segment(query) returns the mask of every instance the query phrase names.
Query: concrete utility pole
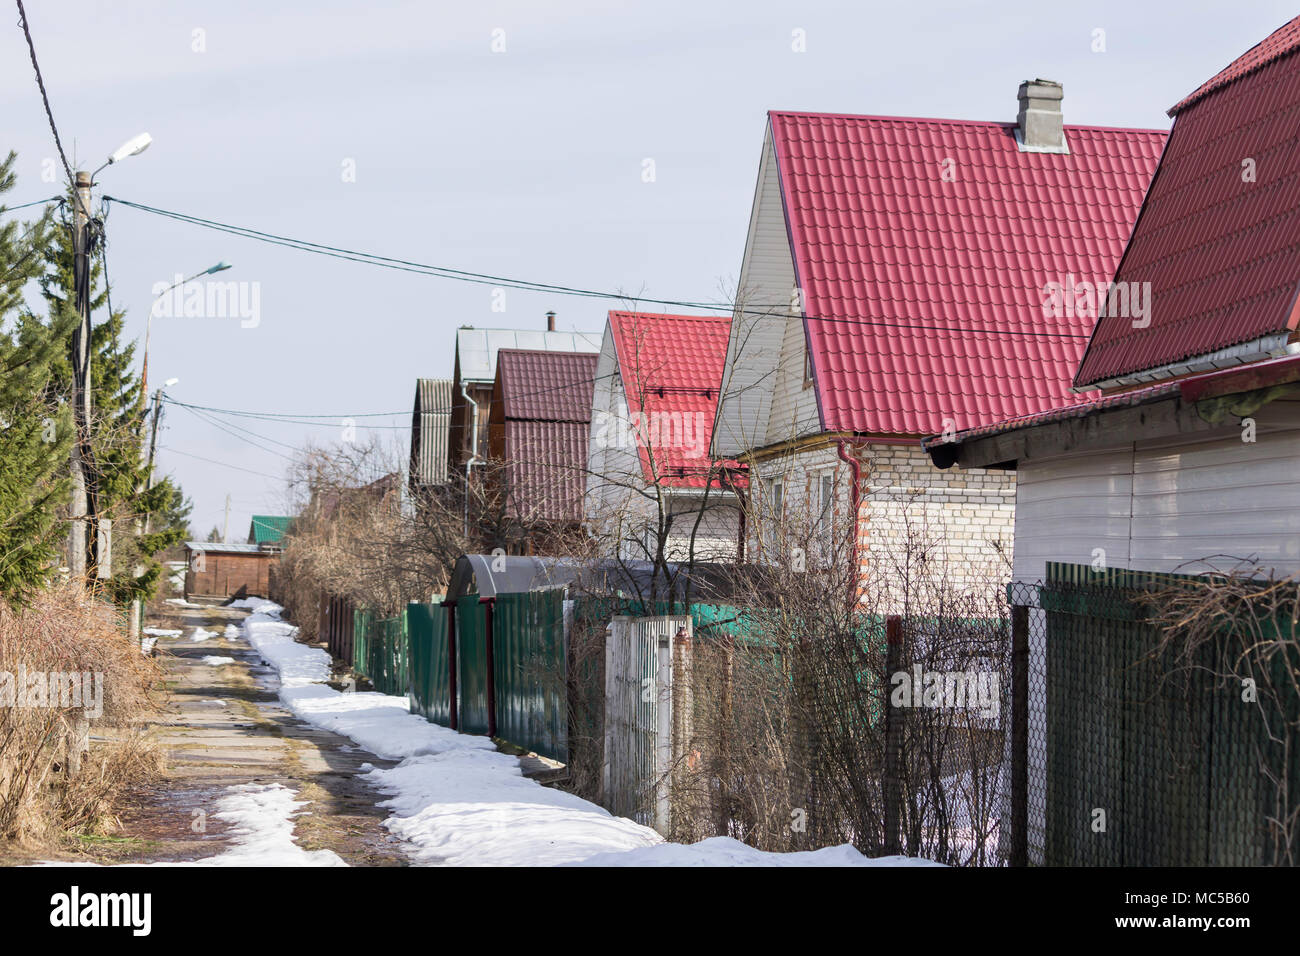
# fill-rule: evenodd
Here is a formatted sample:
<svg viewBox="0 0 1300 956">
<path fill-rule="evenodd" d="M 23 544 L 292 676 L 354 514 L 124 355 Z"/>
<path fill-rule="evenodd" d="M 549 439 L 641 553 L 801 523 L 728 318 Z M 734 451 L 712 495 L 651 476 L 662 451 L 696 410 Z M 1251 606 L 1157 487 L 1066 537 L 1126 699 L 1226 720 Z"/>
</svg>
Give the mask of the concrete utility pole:
<svg viewBox="0 0 1300 956">
<path fill-rule="evenodd" d="M 157 435 L 161 406 L 161 395 L 163 390 L 160 386 L 155 392 L 150 441 L 148 449 L 144 490 L 153 488 L 153 470 Z M 138 639 L 142 636 L 143 610 L 142 602 L 138 597 L 131 601 L 128 623 L 128 628 L 132 637 Z M 152 512 L 146 514 L 142 523 L 138 516 L 135 521 L 135 529 L 138 537 L 143 524 L 143 532 L 148 535 L 151 531 Z M 144 574 L 145 567 L 138 563 L 132 571 L 137 579 Z"/>
<path fill-rule="evenodd" d="M 69 565 L 73 579 L 88 583 L 94 575 L 96 536 L 94 531 L 95 503 L 90 432 L 92 404 L 90 296 L 90 246 L 89 219 L 91 175 L 77 171 L 73 209 L 73 238 L 75 305 L 79 316 L 79 324 L 74 334 L 72 348 L 73 400 L 76 434 L 72 449 L 69 549 Z"/>
</svg>

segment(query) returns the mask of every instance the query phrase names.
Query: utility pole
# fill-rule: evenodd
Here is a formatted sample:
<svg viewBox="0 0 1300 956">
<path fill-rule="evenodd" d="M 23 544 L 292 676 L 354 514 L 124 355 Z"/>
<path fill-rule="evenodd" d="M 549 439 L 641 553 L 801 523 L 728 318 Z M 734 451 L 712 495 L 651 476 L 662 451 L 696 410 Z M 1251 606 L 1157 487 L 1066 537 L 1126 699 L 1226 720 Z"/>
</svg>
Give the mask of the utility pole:
<svg viewBox="0 0 1300 956">
<path fill-rule="evenodd" d="M 94 492 L 93 457 L 90 432 L 92 407 L 90 290 L 90 223 L 88 211 L 90 207 L 91 174 L 78 171 L 76 175 L 73 208 L 73 240 L 75 303 L 79 319 L 72 343 L 73 404 L 76 433 L 72 448 L 71 465 L 72 484 L 70 505 L 69 562 L 72 577 L 84 584 L 90 582 L 95 573 L 95 556 L 97 544 L 95 530 L 96 497 Z"/>
<path fill-rule="evenodd" d="M 225 510 L 225 516 L 223 534 L 223 543 L 229 544 L 229 520 L 231 504 L 231 497 L 229 492 L 226 497 Z"/>
<path fill-rule="evenodd" d="M 153 470 L 157 435 L 161 409 L 161 399 L 162 387 L 155 391 L 152 426 L 147 463 L 146 480 L 146 488 L 150 490 L 153 486 Z M 152 515 L 146 515 L 146 534 L 149 530 L 149 519 Z"/>
<path fill-rule="evenodd" d="M 153 471 L 156 443 L 161 407 L 161 399 L 162 387 L 155 391 L 150 440 L 148 448 L 145 482 L 145 491 L 153 487 Z M 143 612 L 143 602 L 137 597 L 132 600 L 129 613 L 128 628 L 132 637 L 137 639 L 142 635 Z M 143 534 L 151 533 L 152 513 L 146 512 L 143 522 Z M 145 572 L 144 565 L 138 564 L 134 568 L 134 575 L 137 579 Z M 138 537 L 141 530 L 141 522 L 138 516 L 135 520 L 135 530 Z"/>
</svg>

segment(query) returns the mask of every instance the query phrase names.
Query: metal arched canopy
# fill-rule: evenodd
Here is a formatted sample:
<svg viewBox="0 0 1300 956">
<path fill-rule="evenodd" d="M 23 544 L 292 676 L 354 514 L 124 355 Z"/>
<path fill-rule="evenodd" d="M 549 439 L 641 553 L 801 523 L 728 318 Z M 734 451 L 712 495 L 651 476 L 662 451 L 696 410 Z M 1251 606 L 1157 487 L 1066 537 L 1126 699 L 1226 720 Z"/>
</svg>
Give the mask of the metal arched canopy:
<svg viewBox="0 0 1300 956">
<path fill-rule="evenodd" d="M 553 557 L 465 554 L 458 558 L 446 590 L 446 600 L 476 594 L 482 598 L 492 598 L 501 594 L 558 588 L 578 587 L 590 593 L 620 593 L 630 596 L 649 594 L 654 588 L 652 563 L 647 561 L 614 561 L 583 562 L 571 557 Z M 696 579 L 716 577 L 710 573 L 716 566 L 697 564 L 695 570 Z M 679 575 L 677 565 L 669 565 L 679 588 L 684 582 L 685 574 Z"/>
</svg>

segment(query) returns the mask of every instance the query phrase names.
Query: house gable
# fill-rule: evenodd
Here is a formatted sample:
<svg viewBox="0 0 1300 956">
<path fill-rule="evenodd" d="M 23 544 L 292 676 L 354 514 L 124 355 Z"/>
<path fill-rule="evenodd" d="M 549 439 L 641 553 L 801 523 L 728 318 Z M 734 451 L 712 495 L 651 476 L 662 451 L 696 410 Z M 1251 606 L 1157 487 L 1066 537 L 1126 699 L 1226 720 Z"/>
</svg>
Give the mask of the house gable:
<svg viewBox="0 0 1300 956">
<path fill-rule="evenodd" d="M 796 279 L 787 228 L 778 167 L 769 124 L 764 141 L 740 276 L 737 304 L 730 331 L 713 450 L 716 457 L 735 457 L 751 449 L 820 431 L 814 388 L 804 388 L 805 329 L 801 309 L 792 310 Z"/>
</svg>

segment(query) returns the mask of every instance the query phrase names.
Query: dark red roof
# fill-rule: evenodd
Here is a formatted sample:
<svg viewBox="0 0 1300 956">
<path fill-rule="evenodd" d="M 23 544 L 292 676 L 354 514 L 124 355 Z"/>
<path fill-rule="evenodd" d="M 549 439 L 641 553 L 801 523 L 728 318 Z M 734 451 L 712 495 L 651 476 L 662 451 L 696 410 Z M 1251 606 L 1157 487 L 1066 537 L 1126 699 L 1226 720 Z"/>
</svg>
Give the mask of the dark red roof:
<svg viewBox="0 0 1300 956">
<path fill-rule="evenodd" d="M 644 415 L 649 431 L 637 434 L 644 479 L 668 486 L 701 488 L 717 466 L 738 467 L 735 461 L 713 462 L 708 458 L 725 361 L 731 317 L 657 314 L 610 311 L 609 317 L 620 373 L 630 415 Z"/>
<path fill-rule="evenodd" d="M 1185 403 L 1300 382 L 1300 356 L 1287 356 L 1280 358 L 1163 381 L 1145 387 L 1104 395 L 1096 392 L 1091 400 L 1069 407 L 1052 409 L 966 430 L 951 437 L 933 436 L 921 440 L 923 448 L 932 453 L 939 448 L 1061 421 L 1083 418 L 1094 413 L 1147 404 L 1177 396 Z"/>
<path fill-rule="evenodd" d="M 503 387 L 504 413 L 506 418 L 591 422 L 593 385 L 598 356 L 594 353 L 581 353 L 502 349 L 497 354 L 498 371 Z"/>
<path fill-rule="evenodd" d="M 823 429 L 915 436 L 943 431 L 947 419 L 959 429 L 1085 399 L 1068 389 L 1093 318 L 1044 318 L 1043 287 L 1068 276 L 1103 283 L 1112 275 L 1166 137 L 1161 131 L 1066 126 L 1068 154 L 1021 152 L 1014 137 L 1016 124 L 775 112 L 769 115 L 813 360 Z"/>
<path fill-rule="evenodd" d="M 590 432 L 589 423 L 527 420 L 506 420 L 504 432 L 505 475 L 507 484 L 507 514 L 523 521 L 577 522 L 581 520 Z"/>
<path fill-rule="evenodd" d="M 1099 320 L 1075 379 L 1078 385 L 1087 386 L 1201 356 L 1296 327 L 1296 296 L 1300 273 L 1300 158 L 1294 141 L 1300 118 L 1300 56 L 1296 56 L 1298 21 L 1293 21 L 1179 106 L 1169 142 L 1117 272 L 1116 282 L 1150 283 L 1150 325 L 1136 329 L 1133 318 L 1119 315 Z M 1244 181 L 1243 161 L 1253 160 L 1254 181 Z"/>
<path fill-rule="evenodd" d="M 1296 17 L 1275 31 L 1258 44 L 1236 59 L 1221 71 L 1169 110 L 1169 115 L 1174 116 L 1210 93 L 1271 62 L 1290 53 L 1300 45 L 1300 17 Z"/>
<path fill-rule="evenodd" d="M 493 455 L 503 460 L 507 493 L 506 506 L 509 516 L 525 521 L 572 522 L 581 521 L 597 354 L 501 349 L 497 357 L 497 383 L 502 407 L 493 410 L 493 420 L 499 424 L 491 437 Z"/>
</svg>

